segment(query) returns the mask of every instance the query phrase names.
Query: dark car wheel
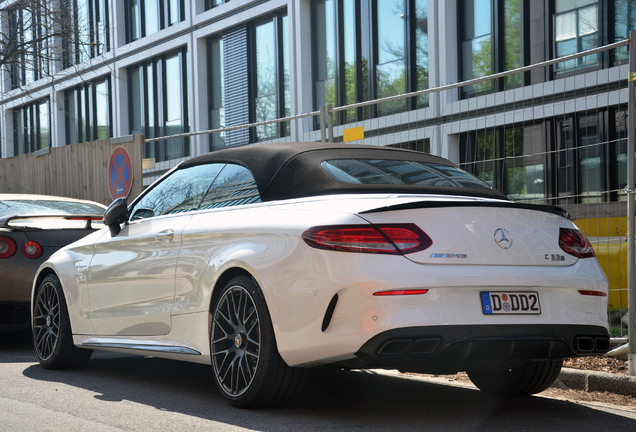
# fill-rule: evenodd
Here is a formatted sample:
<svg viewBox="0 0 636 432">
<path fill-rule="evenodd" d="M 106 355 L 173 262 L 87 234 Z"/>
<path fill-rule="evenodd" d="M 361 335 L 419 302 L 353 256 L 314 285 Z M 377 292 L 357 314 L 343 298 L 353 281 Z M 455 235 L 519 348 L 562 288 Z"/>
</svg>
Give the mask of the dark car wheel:
<svg viewBox="0 0 636 432">
<path fill-rule="evenodd" d="M 303 369 L 289 367 L 282 359 L 278 353 L 270 317 L 262 293 L 253 279 L 243 276 L 237 276 L 225 285 L 212 308 L 213 318 L 211 329 L 211 350 L 213 374 L 216 383 L 223 396 L 235 406 L 252 408 L 281 405 L 287 402 L 301 386 L 305 373 Z"/>
<path fill-rule="evenodd" d="M 490 394 L 506 396 L 525 396 L 542 392 L 552 385 L 559 375 L 563 361 L 561 360 L 547 360 L 543 361 L 531 362 L 518 367 L 500 370 L 488 370 L 468 371 L 468 375 L 472 382 L 481 390 Z"/>
<path fill-rule="evenodd" d="M 80 349 L 73 344 L 72 335 L 68 311 L 63 291 L 60 283 L 56 276 L 50 275 L 43 279 L 37 288 L 34 299 L 33 308 L 33 319 L 32 326 L 34 347 L 36 356 L 43 367 L 50 369 L 61 369 L 82 367 L 90 358 L 93 350 Z"/>
</svg>

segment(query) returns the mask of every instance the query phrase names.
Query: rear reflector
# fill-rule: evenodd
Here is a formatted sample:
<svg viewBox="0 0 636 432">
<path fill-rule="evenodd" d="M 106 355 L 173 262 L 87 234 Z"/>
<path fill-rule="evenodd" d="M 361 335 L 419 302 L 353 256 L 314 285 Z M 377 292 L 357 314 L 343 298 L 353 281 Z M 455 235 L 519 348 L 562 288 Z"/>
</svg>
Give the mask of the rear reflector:
<svg viewBox="0 0 636 432">
<path fill-rule="evenodd" d="M 302 238 L 309 246 L 320 249 L 348 252 L 386 254 L 406 254 L 426 249 L 432 245 L 430 237 L 414 224 L 393 224 L 369 225 L 352 225 L 320 226 L 311 228 L 302 233 Z"/>
<path fill-rule="evenodd" d="M 36 259 L 40 257 L 43 253 L 43 249 L 41 245 L 34 241 L 28 241 L 23 245 L 22 250 L 23 254 L 28 258 L 32 259 Z"/>
<path fill-rule="evenodd" d="M 563 251 L 578 258 L 594 257 L 595 253 L 591 245 L 588 240 L 582 232 L 576 229 L 566 228 L 560 228 L 559 235 L 559 245 Z"/>
<path fill-rule="evenodd" d="M 600 291 L 588 290 L 580 290 L 578 291 L 581 295 L 590 296 L 607 297 L 608 294 L 604 292 Z"/>
<path fill-rule="evenodd" d="M 12 238 L 4 236 L 0 236 L 0 259 L 5 259 L 11 257 L 15 253 L 16 249 L 16 243 Z"/>
<path fill-rule="evenodd" d="M 391 296 L 412 295 L 417 295 L 426 294 L 428 291 L 428 289 L 414 289 L 412 290 L 394 290 L 382 291 L 373 293 L 374 296 Z"/>
</svg>

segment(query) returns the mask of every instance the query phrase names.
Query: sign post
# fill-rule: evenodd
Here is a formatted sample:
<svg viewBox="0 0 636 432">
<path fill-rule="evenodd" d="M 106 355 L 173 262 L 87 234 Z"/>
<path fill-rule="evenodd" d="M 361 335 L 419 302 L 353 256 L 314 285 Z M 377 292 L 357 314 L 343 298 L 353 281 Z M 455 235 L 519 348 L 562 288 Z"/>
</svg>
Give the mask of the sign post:
<svg viewBox="0 0 636 432">
<path fill-rule="evenodd" d="M 635 83 L 631 76 L 636 72 L 636 31 L 630 31 L 629 53 L 630 77 L 628 87 L 628 121 L 629 123 L 627 159 L 627 214 L 628 278 L 628 339 L 629 343 L 628 362 L 629 375 L 636 376 L 636 285 L 635 262 L 635 243 L 634 220 L 635 216 L 634 207 L 634 183 L 635 179 L 634 170 L 634 156 L 636 148 L 636 90 Z"/>
</svg>

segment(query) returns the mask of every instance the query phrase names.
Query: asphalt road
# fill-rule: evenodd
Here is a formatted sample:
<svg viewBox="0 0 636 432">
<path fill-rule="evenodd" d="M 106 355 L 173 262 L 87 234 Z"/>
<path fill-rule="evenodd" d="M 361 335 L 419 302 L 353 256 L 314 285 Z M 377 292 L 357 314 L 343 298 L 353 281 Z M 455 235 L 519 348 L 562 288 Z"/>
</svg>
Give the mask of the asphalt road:
<svg viewBox="0 0 636 432">
<path fill-rule="evenodd" d="M 344 430 L 367 431 L 530 431 L 577 431 L 636 430 L 636 413 L 617 407 L 602 407 L 538 396 L 516 399 L 505 399 L 488 397 L 474 389 L 454 386 L 430 379 L 425 380 L 361 371 L 329 373 L 309 383 L 300 397 L 287 407 L 267 410 L 245 410 L 233 408 L 223 401 L 213 384 L 208 367 L 180 362 L 96 352 L 87 369 L 70 371 L 48 371 L 36 364 L 28 338 L 0 335 L 0 431 L 145 431 L 339 431 Z"/>
</svg>

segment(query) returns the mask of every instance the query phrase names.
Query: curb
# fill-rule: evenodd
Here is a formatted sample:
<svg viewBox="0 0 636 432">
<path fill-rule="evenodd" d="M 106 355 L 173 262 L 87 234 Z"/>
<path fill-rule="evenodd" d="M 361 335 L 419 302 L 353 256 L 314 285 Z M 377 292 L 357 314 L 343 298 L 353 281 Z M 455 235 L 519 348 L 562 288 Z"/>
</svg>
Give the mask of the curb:
<svg viewBox="0 0 636 432">
<path fill-rule="evenodd" d="M 576 390 L 581 390 L 589 392 L 595 391 L 602 392 L 607 392 L 636 397 L 636 377 L 625 375 L 620 375 L 603 372 L 589 371 L 572 368 L 563 368 L 558 378 L 553 386 L 557 387 L 561 386 Z"/>
</svg>

